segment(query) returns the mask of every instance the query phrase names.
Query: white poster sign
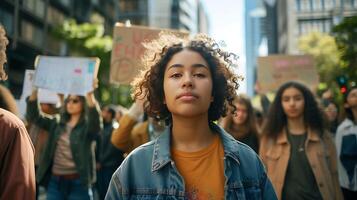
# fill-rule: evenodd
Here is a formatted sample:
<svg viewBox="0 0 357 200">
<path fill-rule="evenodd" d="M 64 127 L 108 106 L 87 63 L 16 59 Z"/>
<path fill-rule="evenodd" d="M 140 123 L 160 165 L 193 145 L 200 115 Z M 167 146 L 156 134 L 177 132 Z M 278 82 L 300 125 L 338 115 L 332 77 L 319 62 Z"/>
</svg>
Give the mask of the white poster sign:
<svg viewBox="0 0 357 200">
<path fill-rule="evenodd" d="M 34 85 L 40 88 L 47 89 L 56 92 L 56 93 L 67 94 L 85 95 L 92 90 L 93 86 L 93 81 L 96 76 L 98 71 L 99 63 L 100 62 L 98 58 L 90 58 L 68 57 L 60 57 L 42 56 L 38 56 L 36 66 L 36 70 L 35 74 Z"/>
<path fill-rule="evenodd" d="M 20 119 L 24 119 L 25 114 L 26 110 L 26 98 L 31 95 L 33 84 L 35 72 L 35 70 L 26 70 L 25 73 L 23 88 L 21 97 L 17 102 L 19 109 Z M 59 98 L 56 92 L 51 91 L 46 89 L 39 89 L 38 92 L 38 101 L 39 103 L 58 104 L 59 102 Z"/>
</svg>

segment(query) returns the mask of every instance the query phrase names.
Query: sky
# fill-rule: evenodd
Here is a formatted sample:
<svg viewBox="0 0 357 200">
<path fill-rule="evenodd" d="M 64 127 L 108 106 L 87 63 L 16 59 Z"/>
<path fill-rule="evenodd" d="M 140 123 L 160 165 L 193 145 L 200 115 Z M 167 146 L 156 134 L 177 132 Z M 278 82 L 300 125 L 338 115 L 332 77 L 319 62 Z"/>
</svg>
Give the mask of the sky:
<svg viewBox="0 0 357 200">
<path fill-rule="evenodd" d="M 245 76 L 245 65 L 244 32 L 244 0 L 203 0 L 203 2 L 208 14 L 210 26 L 209 35 L 217 41 L 224 41 L 226 45 L 226 50 L 236 54 L 239 56 L 238 63 L 238 70 L 237 74 Z M 239 89 L 240 92 L 246 92 L 246 85 L 244 80 Z"/>
</svg>

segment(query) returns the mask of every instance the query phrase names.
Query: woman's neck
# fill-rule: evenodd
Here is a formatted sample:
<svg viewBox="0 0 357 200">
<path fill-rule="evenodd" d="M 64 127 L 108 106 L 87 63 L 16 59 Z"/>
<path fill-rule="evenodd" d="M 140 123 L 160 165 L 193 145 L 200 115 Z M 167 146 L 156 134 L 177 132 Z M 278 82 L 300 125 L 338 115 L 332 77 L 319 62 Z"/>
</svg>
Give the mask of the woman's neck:
<svg viewBox="0 0 357 200">
<path fill-rule="evenodd" d="M 72 114 L 70 117 L 69 121 L 66 123 L 69 125 L 72 127 L 73 127 L 78 123 L 81 116 L 80 114 Z"/>
<path fill-rule="evenodd" d="M 287 127 L 290 133 L 294 135 L 301 135 L 306 133 L 306 129 L 305 124 L 302 116 L 298 118 L 288 118 L 287 121 Z"/>
<path fill-rule="evenodd" d="M 199 116 L 196 118 L 187 118 L 179 116 L 173 116 L 172 121 L 173 126 L 172 127 L 172 145 L 175 149 L 187 152 L 191 152 L 198 151 L 208 146 L 212 143 L 214 136 L 213 131 L 210 129 L 208 121 L 208 116 L 206 117 Z"/>
</svg>

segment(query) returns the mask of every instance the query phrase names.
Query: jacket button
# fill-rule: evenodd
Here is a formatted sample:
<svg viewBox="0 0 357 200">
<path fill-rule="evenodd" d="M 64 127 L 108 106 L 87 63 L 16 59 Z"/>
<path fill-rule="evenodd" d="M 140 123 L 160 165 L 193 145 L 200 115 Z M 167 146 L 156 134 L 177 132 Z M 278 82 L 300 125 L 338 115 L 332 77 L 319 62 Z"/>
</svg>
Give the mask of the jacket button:
<svg viewBox="0 0 357 200">
<path fill-rule="evenodd" d="M 319 185 L 321 187 L 325 186 L 324 185 L 324 184 L 320 182 Z"/>
</svg>

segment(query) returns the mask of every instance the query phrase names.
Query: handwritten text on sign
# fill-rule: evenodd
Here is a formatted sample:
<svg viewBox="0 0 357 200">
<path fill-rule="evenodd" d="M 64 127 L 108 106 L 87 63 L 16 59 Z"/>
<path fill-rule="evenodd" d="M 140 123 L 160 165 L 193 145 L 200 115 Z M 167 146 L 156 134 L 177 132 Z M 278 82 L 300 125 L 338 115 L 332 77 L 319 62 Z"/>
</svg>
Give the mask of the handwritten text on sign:
<svg viewBox="0 0 357 200">
<path fill-rule="evenodd" d="M 67 94 L 71 94 L 84 95 L 89 92 L 93 90 L 93 80 L 97 75 L 99 63 L 99 59 L 95 58 L 86 58 L 64 57 L 60 57 L 40 56 L 38 59 L 38 63 L 36 69 L 35 79 L 34 84 L 38 87 L 47 89 L 58 93 Z"/>
<path fill-rule="evenodd" d="M 114 26 L 113 42 L 113 46 L 111 58 L 110 79 L 110 83 L 129 84 L 133 79 L 140 71 L 142 69 L 140 60 L 145 51 L 145 49 L 142 44 L 144 42 L 150 41 L 158 37 L 159 33 L 164 29 L 155 29 L 142 26 L 133 26 L 127 27 L 122 24 L 118 23 Z M 174 34 L 179 35 L 186 35 L 188 34 L 172 30 L 166 30 Z"/>
<path fill-rule="evenodd" d="M 298 55 L 294 56 L 290 55 L 271 55 L 273 56 L 259 57 L 258 60 L 258 87 L 261 92 L 275 91 L 284 83 L 288 81 L 299 81 L 307 85 L 311 89 L 315 89 L 319 83 L 319 79 L 317 70 L 314 64 L 313 58 L 311 56 L 303 55 Z"/>
</svg>

